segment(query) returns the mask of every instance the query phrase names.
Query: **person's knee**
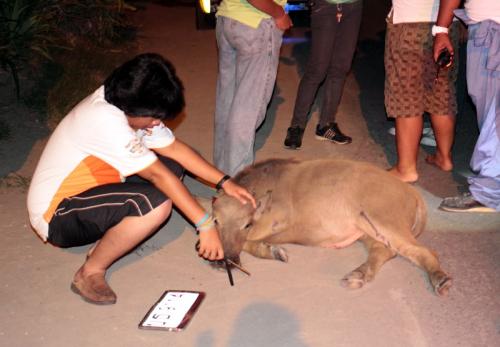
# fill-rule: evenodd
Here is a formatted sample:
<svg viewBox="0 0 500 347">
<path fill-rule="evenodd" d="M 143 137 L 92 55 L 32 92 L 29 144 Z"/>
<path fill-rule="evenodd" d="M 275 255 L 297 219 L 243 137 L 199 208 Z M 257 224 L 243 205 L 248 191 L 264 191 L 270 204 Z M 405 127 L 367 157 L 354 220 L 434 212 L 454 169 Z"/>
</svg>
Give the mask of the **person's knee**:
<svg viewBox="0 0 500 347">
<path fill-rule="evenodd" d="M 166 220 L 170 215 L 172 210 L 172 201 L 169 199 L 164 202 L 151 211 L 155 216 L 159 220 L 162 222 Z"/>
<path fill-rule="evenodd" d="M 129 220 L 129 222 L 136 223 L 137 227 L 144 230 L 148 232 L 152 232 L 156 231 L 158 227 L 164 223 L 170 215 L 172 210 L 172 204 L 171 200 L 167 200 L 162 203 L 146 214 L 142 216 L 138 217 L 131 217 L 135 219 Z"/>
<path fill-rule="evenodd" d="M 158 154 L 158 159 L 176 176 L 181 179 L 183 179 L 182 178 L 184 174 L 184 168 L 176 161 L 170 158 L 159 155 Z"/>
<path fill-rule="evenodd" d="M 346 61 L 347 62 L 339 62 L 335 65 L 330 68 L 328 73 L 331 78 L 334 79 L 341 79 L 339 80 L 345 79 L 347 75 L 351 68 L 351 63 Z"/>
<path fill-rule="evenodd" d="M 316 66 L 306 70 L 306 73 L 304 74 L 303 79 L 305 82 L 314 83 L 320 83 L 324 80 L 327 75 L 328 71 L 328 66 L 326 65 L 319 65 L 321 66 Z"/>
</svg>

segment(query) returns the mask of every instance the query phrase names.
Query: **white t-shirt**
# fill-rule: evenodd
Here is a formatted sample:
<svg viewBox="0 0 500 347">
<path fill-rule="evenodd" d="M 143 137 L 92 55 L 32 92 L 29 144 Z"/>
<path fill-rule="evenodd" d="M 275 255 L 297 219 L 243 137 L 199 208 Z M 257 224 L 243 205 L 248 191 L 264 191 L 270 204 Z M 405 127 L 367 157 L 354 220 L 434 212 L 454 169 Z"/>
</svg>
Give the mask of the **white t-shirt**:
<svg viewBox="0 0 500 347">
<path fill-rule="evenodd" d="M 45 242 L 48 235 L 48 225 L 58 205 L 64 198 L 73 196 L 94 187 L 104 184 L 122 182 L 125 177 L 136 173 L 151 165 L 158 157 L 149 149 L 166 147 L 174 142 L 175 138 L 171 131 L 162 124 L 150 129 L 136 131 L 129 126 L 126 116 L 121 110 L 107 102 L 104 97 L 104 85 L 75 106 L 57 127 L 46 145 L 33 176 L 28 194 L 27 203 L 31 225 Z"/>
<path fill-rule="evenodd" d="M 476 22 L 480 22 L 489 19 L 494 21 L 500 24 L 500 0 L 467 0 L 464 7 L 469 18 Z"/>
<path fill-rule="evenodd" d="M 402 23 L 427 22 L 436 22 L 438 13 L 440 0 L 393 0 L 391 12 L 393 15 L 393 24 Z"/>
</svg>

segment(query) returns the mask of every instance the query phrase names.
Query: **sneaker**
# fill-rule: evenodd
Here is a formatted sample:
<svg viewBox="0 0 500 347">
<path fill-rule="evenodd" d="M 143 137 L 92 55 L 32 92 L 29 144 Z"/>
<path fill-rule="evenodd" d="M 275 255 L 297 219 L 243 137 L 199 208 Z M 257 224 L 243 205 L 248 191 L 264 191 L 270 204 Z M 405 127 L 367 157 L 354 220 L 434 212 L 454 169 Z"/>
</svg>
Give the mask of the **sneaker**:
<svg viewBox="0 0 500 347">
<path fill-rule="evenodd" d="M 433 129 L 429 127 L 427 128 L 423 128 L 421 142 L 420 140 L 420 144 L 433 147 L 436 147 L 436 142 L 433 130 Z"/>
<path fill-rule="evenodd" d="M 431 127 L 424 127 L 422 133 L 422 137 L 420 143 L 420 144 L 433 147 L 436 147 L 436 142 L 435 138 L 434 133 Z M 388 133 L 394 136 L 395 134 L 395 127 L 392 127 L 388 129 Z"/>
<path fill-rule="evenodd" d="M 337 123 L 333 123 L 321 128 L 318 123 L 316 130 L 316 139 L 321 140 L 327 140 L 333 142 L 337 144 L 349 144 L 352 142 L 352 138 L 342 133 L 338 127 Z"/>
<path fill-rule="evenodd" d="M 496 212 L 496 210 L 492 208 L 486 206 L 474 199 L 470 192 L 454 197 L 450 197 L 444 198 L 439 207 L 439 209 L 450 212 Z"/>
<path fill-rule="evenodd" d="M 298 126 L 294 126 L 296 127 L 289 127 L 287 131 L 287 135 L 285 140 L 284 143 L 285 148 L 292 149 L 298 149 L 301 147 L 303 134 L 304 134 L 304 129 L 303 129 Z"/>
</svg>

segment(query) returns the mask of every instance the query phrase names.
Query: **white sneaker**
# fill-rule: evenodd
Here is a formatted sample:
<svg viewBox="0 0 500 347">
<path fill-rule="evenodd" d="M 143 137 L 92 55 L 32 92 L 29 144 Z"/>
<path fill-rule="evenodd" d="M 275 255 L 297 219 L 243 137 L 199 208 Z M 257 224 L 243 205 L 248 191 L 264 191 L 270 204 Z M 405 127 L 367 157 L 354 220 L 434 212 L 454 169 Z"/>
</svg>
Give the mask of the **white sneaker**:
<svg viewBox="0 0 500 347">
<path fill-rule="evenodd" d="M 420 144 L 429 146 L 436 147 L 436 142 L 433 130 L 431 129 L 433 128 L 424 128 L 422 133 L 422 137 L 420 143 Z"/>
<path fill-rule="evenodd" d="M 433 129 L 430 127 L 424 127 L 422 131 L 422 135 L 425 136 L 427 135 L 434 136 Z"/>
<path fill-rule="evenodd" d="M 433 131 L 431 127 L 424 127 L 422 133 L 422 137 L 420 143 L 420 144 L 435 147 L 436 143 Z M 388 133 L 394 136 L 395 134 L 395 127 L 392 127 L 388 129 Z"/>
</svg>

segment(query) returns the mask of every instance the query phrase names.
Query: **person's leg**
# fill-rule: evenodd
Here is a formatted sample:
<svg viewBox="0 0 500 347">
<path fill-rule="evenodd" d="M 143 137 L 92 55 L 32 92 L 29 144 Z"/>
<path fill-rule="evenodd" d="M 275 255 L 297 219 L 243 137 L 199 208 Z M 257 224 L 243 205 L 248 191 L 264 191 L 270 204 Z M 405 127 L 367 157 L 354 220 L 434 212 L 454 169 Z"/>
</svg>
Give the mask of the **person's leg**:
<svg viewBox="0 0 500 347">
<path fill-rule="evenodd" d="M 500 24 L 488 21 L 475 25 L 469 26 L 469 40 L 467 48 L 467 84 L 469 93 L 476 107 L 478 123 L 480 132 L 471 160 L 471 167 L 477 174 L 469 178 L 469 189 L 475 200 L 484 205 L 500 211 L 500 82 L 500 71 L 494 69 L 495 54 L 500 50 L 499 41 L 492 38 L 500 32 Z M 481 34 L 491 38 L 492 44 L 488 47 L 483 46 L 489 39 L 482 39 L 474 40 L 476 31 L 482 29 Z M 492 66 L 485 66 L 489 61 Z"/>
<path fill-rule="evenodd" d="M 417 159 L 420 139 L 423 127 L 423 116 L 415 116 L 413 117 L 400 117 L 395 119 L 396 135 L 396 146 L 398 158 L 396 165 L 389 170 L 389 172 L 405 182 L 415 182 L 418 180 L 417 163 Z"/>
<path fill-rule="evenodd" d="M 216 92 L 215 114 L 214 123 L 214 162 L 217 167 L 225 172 L 227 164 L 225 160 L 227 147 L 226 140 L 227 129 L 229 122 L 231 105 L 233 101 L 236 88 L 236 51 L 229 41 L 226 33 L 229 29 L 230 20 L 224 17 L 217 17 L 216 34 L 218 50 L 218 70 Z"/>
<path fill-rule="evenodd" d="M 389 117 L 395 118 L 395 127 L 397 158 L 397 164 L 388 171 L 405 182 L 414 182 L 418 180 L 417 161 L 419 147 L 423 126 L 423 118 L 425 102 L 424 95 L 424 84 L 422 77 L 426 68 L 423 52 L 425 42 L 430 36 L 430 23 L 408 23 L 394 24 L 389 21 L 387 25 L 386 41 L 384 59 L 386 74 L 384 94 L 386 110 Z"/>
<path fill-rule="evenodd" d="M 480 129 L 480 133 L 471 161 L 471 167 L 477 174 L 468 178 L 470 192 L 476 201 L 497 211 L 500 212 L 500 95 L 497 95 L 491 104 L 484 118 L 484 122 Z"/>
<path fill-rule="evenodd" d="M 105 274 L 108 268 L 117 260 L 134 248 L 141 242 L 157 230 L 160 225 L 164 222 L 171 213 L 172 204 L 169 199 L 144 216 L 136 217 L 126 217 L 117 225 L 109 229 L 99 241 L 82 266 L 74 275 L 72 288 L 85 299 L 93 303 L 104 304 L 110 304 L 116 302 L 116 296 L 107 284 L 105 280 Z"/>
<path fill-rule="evenodd" d="M 299 84 L 294 107 L 293 116 L 291 122 L 291 127 L 298 127 L 302 129 L 306 127 L 309 112 L 316 96 L 319 87 L 325 78 L 332 58 L 336 31 L 338 26 L 336 19 L 336 7 L 323 0 L 319 0 L 311 9 L 311 28 L 312 36 L 311 47 L 308 60 L 304 74 Z"/>
<path fill-rule="evenodd" d="M 485 21 L 478 23 L 469 23 L 471 19 L 460 16 L 468 24 L 467 63 L 466 71 L 468 92 L 476 107 L 477 117 L 480 133 L 475 146 L 470 163 L 472 169 L 476 174 L 468 178 L 469 192 L 458 196 L 445 198 L 441 203 L 440 209 L 453 212 L 500 212 L 500 83 L 500 72 L 495 64 L 498 60 L 496 54 L 500 49 L 500 41 L 492 39 L 500 29 L 500 24 L 490 21 Z M 476 38 L 476 33 L 480 34 Z"/>
<path fill-rule="evenodd" d="M 160 160 L 163 165 L 182 181 L 184 176 L 184 168 L 176 161 L 170 158 L 163 156 L 157 154 L 158 160 Z M 126 177 L 125 182 L 130 183 L 139 183 L 150 184 L 149 181 L 136 174 Z"/>
<path fill-rule="evenodd" d="M 454 142 L 455 126 L 455 116 L 441 115 L 431 115 L 431 121 L 436 141 L 436 152 L 433 154 L 429 154 L 426 158 L 427 163 L 435 165 L 443 171 L 451 171 L 453 167 L 451 151 Z"/>
<path fill-rule="evenodd" d="M 433 39 L 430 35 L 424 45 L 424 71 L 422 77 L 424 85 L 424 95 L 425 109 L 430 115 L 431 122 L 436 143 L 436 153 L 426 156 L 427 163 L 432 164 L 444 171 L 451 171 L 453 167 L 451 152 L 455 135 L 455 126 L 457 110 L 456 91 L 456 84 L 459 62 L 457 57 L 450 68 L 438 69 L 433 58 Z M 451 41 L 458 53 L 458 45 L 459 23 L 454 23 L 450 28 L 449 36 Z"/>
<path fill-rule="evenodd" d="M 217 146 L 224 149 L 223 154 L 216 163 L 219 169 L 233 176 L 242 169 L 253 162 L 254 156 L 255 131 L 265 118 L 267 106 L 271 98 L 276 78 L 283 32 L 276 27 L 273 19 L 262 20 L 259 27 L 255 29 L 231 19 L 227 29 L 226 36 L 231 45 L 236 51 L 236 68 L 234 97 L 232 101 L 224 133 Z"/>
<path fill-rule="evenodd" d="M 342 4 L 342 16 L 341 21 L 337 24 L 337 28 L 334 34 L 333 49 L 330 50 L 329 66 L 326 79 L 324 83 L 324 93 L 319 122 L 320 127 L 335 123 L 338 106 L 340 102 L 347 74 L 351 67 L 353 57 L 356 47 L 361 20 L 362 14 L 362 0 L 351 4 Z M 334 22 L 338 22 L 335 17 Z"/>
<path fill-rule="evenodd" d="M 95 187 L 75 196 L 63 200 L 59 205 L 49 225 L 48 241 L 55 246 L 64 247 L 71 247 L 84 245 L 96 242 L 95 246 L 89 252 L 86 260 L 82 267 L 76 272 L 71 288 L 89 302 L 97 304 L 113 304 L 116 300 L 116 296 L 106 282 L 105 277 L 106 269 L 115 261 L 136 246 L 158 228 L 168 217 L 171 211 L 171 203 L 166 196 L 150 184 L 138 183 L 119 183 Z"/>
<path fill-rule="evenodd" d="M 338 26 L 336 19 L 336 6 L 328 3 L 324 0 L 318 0 L 312 5 L 311 12 L 311 26 L 312 38 L 311 47 L 308 60 L 304 74 L 300 81 L 296 96 L 293 114 L 284 143 L 285 148 L 292 149 L 298 149 L 301 147 L 303 134 L 306 127 L 310 111 L 320 85 L 325 79 L 332 55 L 335 38 L 335 33 Z"/>
</svg>

